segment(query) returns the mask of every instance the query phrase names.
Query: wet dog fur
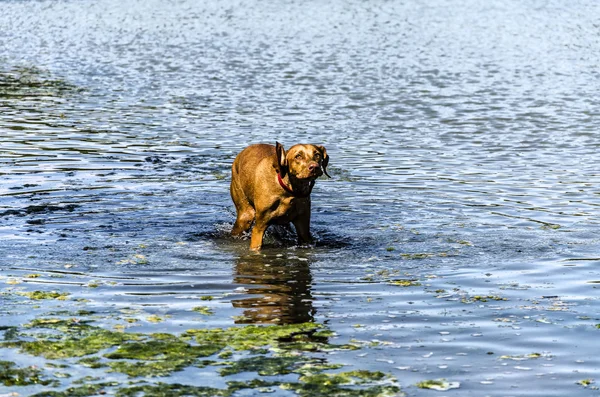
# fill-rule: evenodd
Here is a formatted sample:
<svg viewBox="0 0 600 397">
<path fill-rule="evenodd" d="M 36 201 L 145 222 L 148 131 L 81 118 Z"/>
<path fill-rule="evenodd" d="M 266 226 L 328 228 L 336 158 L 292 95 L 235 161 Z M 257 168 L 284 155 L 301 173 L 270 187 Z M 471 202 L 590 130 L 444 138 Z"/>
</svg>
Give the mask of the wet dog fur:
<svg viewBox="0 0 600 397">
<path fill-rule="evenodd" d="M 261 249 L 265 232 L 269 225 L 274 224 L 295 225 L 299 244 L 307 244 L 311 242 L 310 226 L 311 206 L 310 195 L 316 179 L 324 173 L 329 177 L 326 170 L 330 159 L 324 146 L 309 144 L 297 144 L 287 150 L 277 141 L 276 145 L 262 144 L 251 145 L 238 154 L 233 163 L 230 191 L 237 213 L 237 218 L 231 232 L 232 236 L 240 236 L 251 228 L 254 222 L 249 249 L 257 251 Z"/>
</svg>

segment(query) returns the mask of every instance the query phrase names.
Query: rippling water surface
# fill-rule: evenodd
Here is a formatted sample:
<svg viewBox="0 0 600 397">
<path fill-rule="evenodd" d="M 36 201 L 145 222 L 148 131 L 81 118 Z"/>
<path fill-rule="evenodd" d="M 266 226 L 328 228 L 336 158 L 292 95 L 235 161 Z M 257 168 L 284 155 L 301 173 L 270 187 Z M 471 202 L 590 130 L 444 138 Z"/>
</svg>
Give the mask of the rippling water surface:
<svg viewBox="0 0 600 397">
<path fill-rule="evenodd" d="M 112 314 L 135 308 L 140 321 L 127 326 L 136 332 L 179 332 L 188 328 L 257 324 L 317 322 L 336 332 L 333 342 L 368 341 L 361 350 L 333 354 L 348 367 L 391 373 L 409 396 L 437 393 L 416 388 L 417 381 L 444 378 L 461 384 L 441 396 L 597 396 L 597 388 L 576 383 L 598 376 L 599 272 L 600 177 L 599 164 L 600 93 L 600 4 L 593 1 L 307 1 L 96 1 L 56 1 L 3 1 L 0 6 L 0 280 L 3 285 L 0 325 L 23 324 L 69 302 L 22 303 L 14 294 L 35 290 L 68 292 L 78 309 L 93 310 L 109 327 Z M 319 179 L 314 192 L 312 226 L 318 243 L 312 248 L 295 248 L 293 235 L 272 229 L 262 255 L 248 254 L 248 242 L 227 237 L 235 216 L 229 196 L 230 162 L 249 143 L 277 141 L 288 147 L 301 141 L 326 145 L 333 179 Z M 5 347 L 0 356 L 25 365 L 32 358 Z M 24 395 L 45 390 L 42 386 L 10 386 L 6 390 Z M 201 316 L 191 310 L 205 296 L 213 315 Z M 172 375 L 178 383 L 198 383 L 192 372 Z M 153 315 L 167 319 L 159 323 L 144 320 Z"/>
</svg>

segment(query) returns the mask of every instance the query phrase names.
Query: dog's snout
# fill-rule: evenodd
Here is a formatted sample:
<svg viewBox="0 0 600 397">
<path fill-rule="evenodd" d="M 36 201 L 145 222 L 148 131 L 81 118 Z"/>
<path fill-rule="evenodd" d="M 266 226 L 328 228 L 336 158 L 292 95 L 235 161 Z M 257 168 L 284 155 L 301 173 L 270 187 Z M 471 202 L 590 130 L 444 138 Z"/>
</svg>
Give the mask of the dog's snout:
<svg viewBox="0 0 600 397">
<path fill-rule="evenodd" d="M 320 166 L 318 164 L 313 162 L 314 163 L 310 163 L 308 167 L 309 171 L 311 171 L 311 172 L 315 170 L 315 169 Z"/>
</svg>

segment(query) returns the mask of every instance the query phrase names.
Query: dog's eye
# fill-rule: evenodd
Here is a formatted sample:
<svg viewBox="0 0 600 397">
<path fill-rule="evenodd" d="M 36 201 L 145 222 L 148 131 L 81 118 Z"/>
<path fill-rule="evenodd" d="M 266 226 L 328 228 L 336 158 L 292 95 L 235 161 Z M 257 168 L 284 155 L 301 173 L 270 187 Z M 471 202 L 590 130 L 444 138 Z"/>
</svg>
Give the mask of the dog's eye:
<svg viewBox="0 0 600 397">
<path fill-rule="evenodd" d="M 317 161 L 321 159 L 321 155 L 319 153 L 315 153 L 314 157 L 315 161 L 316 159 Z"/>
<path fill-rule="evenodd" d="M 303 157 L 301 153 L 298 153 L 295 157 L 295 159 L 301 159 Z"/>
</svg>

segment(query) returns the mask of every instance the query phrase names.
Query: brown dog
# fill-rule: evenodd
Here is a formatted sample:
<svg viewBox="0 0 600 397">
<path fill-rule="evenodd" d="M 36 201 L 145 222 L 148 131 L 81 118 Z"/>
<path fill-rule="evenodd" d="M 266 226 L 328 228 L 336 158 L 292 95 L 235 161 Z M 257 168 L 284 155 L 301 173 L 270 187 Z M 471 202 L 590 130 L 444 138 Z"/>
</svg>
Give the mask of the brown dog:
<svg viewBox="0 0 600 397">
<path fill-rule="evenodd" d="M 311 242 L 310 228 L 310 195 L 316 179 L 324 173 L 329 177 L 326 170 L 329 160 L 326 150 L 323 146 L 304 144 L 294 145 L 286 152 L 282 145 L 277 142 L 275 146 L 266 144 L 255 144 L 244 149 L 235 159 L 232 166 L 232 178 L 230 190 L 237 212 L 237 218 L 231 233 L 235 236 L 239 236 L 250 229 L 254 220 L 255 224 L 251 237 L 250 249 L 259 250 L 262 245 L 263 235 L 270 224 L 294 224 L 300 245 Z"/>
</svg>

